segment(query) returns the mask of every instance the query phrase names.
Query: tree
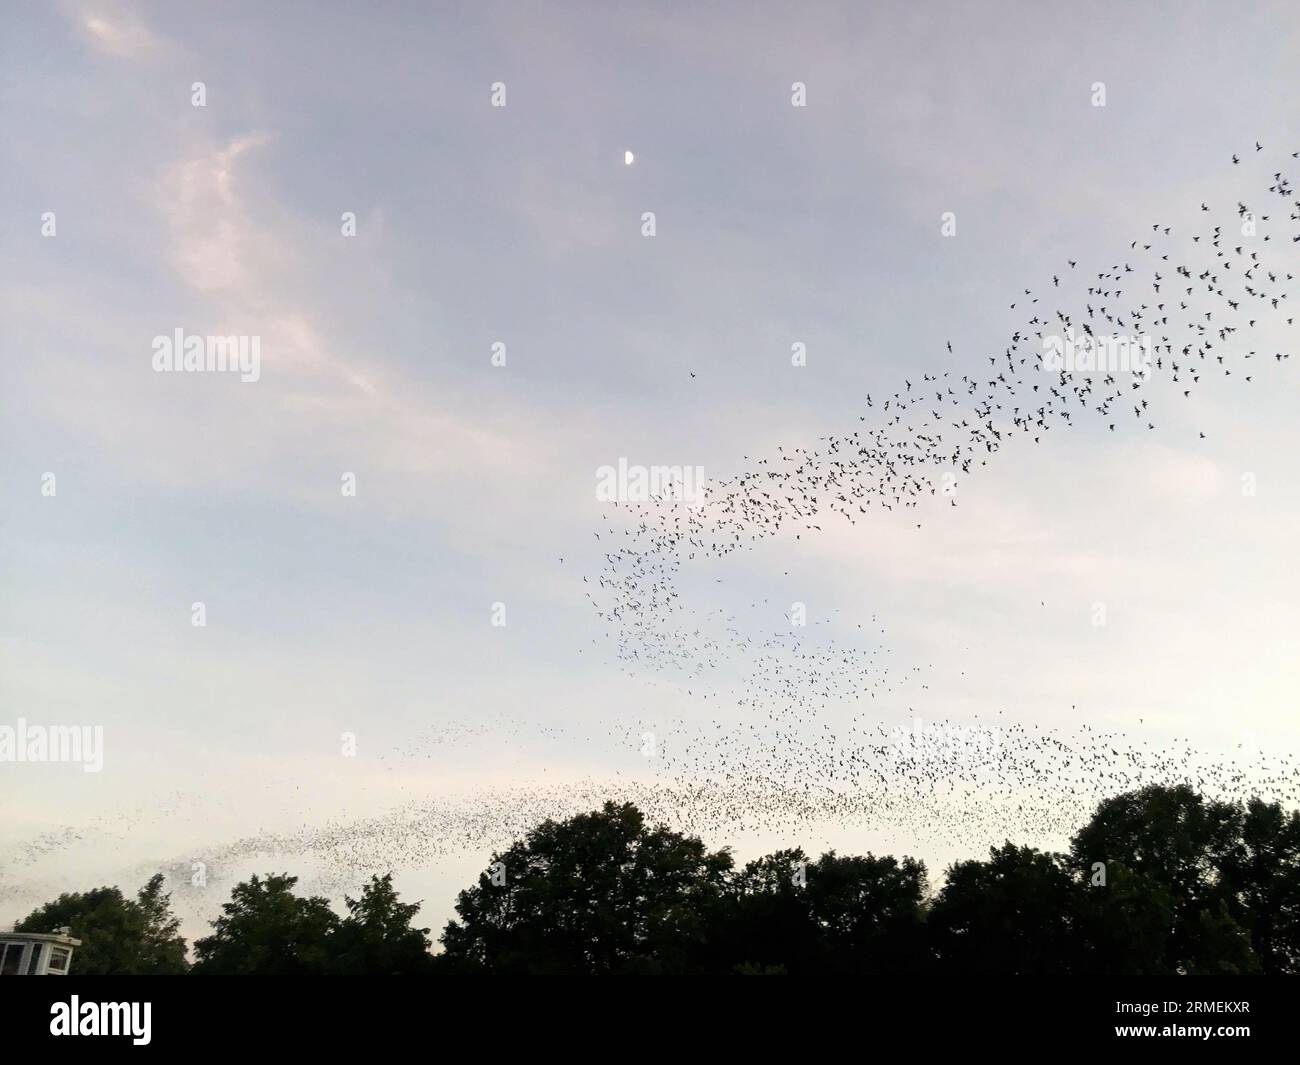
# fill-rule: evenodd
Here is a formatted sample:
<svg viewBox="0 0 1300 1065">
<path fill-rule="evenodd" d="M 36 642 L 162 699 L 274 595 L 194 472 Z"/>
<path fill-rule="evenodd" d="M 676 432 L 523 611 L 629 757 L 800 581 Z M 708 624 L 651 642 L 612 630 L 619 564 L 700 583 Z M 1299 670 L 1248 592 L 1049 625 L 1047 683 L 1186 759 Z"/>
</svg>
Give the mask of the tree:
<svg viewBox="0 0 1300 1065">
<path fill-rule="evenodd" d="M 1219 868 L 1225 893 L 1231 898 L 1236 917 L 1249 932 L 1252 946 L 1266 974 L 1300 973 L 1300 812 L 1285 813 L 1279 804 L 1253 799 L 1246 806 L 1242 821 L 1240 845 Z"/>
<path fill-rule="evenodd" d="M 321 974 L 330 971 L 331 938 L 340 921 L 324 897 L 297 897 L 291 892 L 298 878 L 281 874 L 260 879 L 257 875 L 235 886 L 230 901 L 222 905 L 222 915 L 212 922 L 214 934 L 196 941 L 195 973 L 225 975 L 286 974 L 290 975 Z"/>
<path fill-rule="evenodd" d="M 825 853 L 813 861 L 799 848 L 771 852 L 735 869 L 728 849 L 711 852 L 695 837 L 648 825 L 636 806 L 606 803 L 601 810 L 539 825 L 505 851 L 457 898 L 456 913 L 440 937 L 445 953 L 430 955 L 429 929 L 412 926 L 421 904 L 401 902 L 390 873 L 370 878 L 339 919 L 326 898 L 297 896 L 295 876 L 271 875 L 237 884 L 208 936 L 197 941 L 194 972 L 220 974 L 571 973 L 895 974 L 937 971 L 958 974 L 1243 974 L 1300 972 L 1300 813 L 1255 799 L 1246 804 L 1213 801 L 1182 785 L 1149 787 L 1102 801 L 1064 856 L 1006 843 L 983 861 L 957 861 L 933 901 L 927 901 L 926 867 L 914 859 Z M 16 924 L 18 931 L 50 932 L 66 924 L 83 943 L 73 965 L 80 974 L 184 972 L 186 947 L 159 874 L 130 899 L 115 887 L 62 895 Z"/>
<path fill-rule="evenodd" d="M 357 899 L 344 896 L 349 915 L 340 922 L 331 940 L 331 971 L 336 973 L 379 975 L 412 975 L 428 971 L 430 963 L 428 928 L 412 928 L 411 921 L 420 908 L 420 903 L 402 904 L 392 886 L 392 873 L 381 877 L 373 876 Z"/>
<path fill-rule="evenodd" d="M 811 916 L 818 933 L 823 971 L 830 973 L 861 974 L 908 973 L 928 967 L 924 905 L 927 883 L 925 864 L 906 857 L 838 856 L 831 852 L 823 855 L 808 871 L 807 886 Z"/>
<path fill-rule="evenodd" d="M 1215 891 L 1211 873 L 1236 847 L 1241 833 L 1242 809 L 1234 803 L 1207 801 L 1188 784 L 1172 786 L 1153 785 L 1101 801 L 1088 824 L 1074 836 L 1071 853 L 1077 863 L 1120 861 L 1135 872 L 1148 874 L 1174 888 L 1181 897 L 1203 901 Z"/>
<path fill-rule="evenodd" d="M 569 973 L 692 972 L 705 968 L 711 930 L 715 928 L 732 862 L 727 851 L 710 853 L 700 840 L 659 827 L 647 828 L 642 814 L 633 805 L 607 802 L 601 810 L 559 822 L 546 820 L 502 853 L 497 853 L 477 884 L 459 893 L 456 909 L 459 919 L 449 922 L 441 937 L 446 952 L 438 961 L 439 970 L 499 973 Z"/>
<path fill-rule="evenodd" d="M 1253 800 L 1247 805 L 1206 799 L 1186 784 L 1172 787 L 1152 786 L 1103 801 L 1090 821 L 1075 837 L 1071 852 L 1078 868 L 1092 862 L 1119 863 L 1160 888 L 1173 903 L 1162 956 L 1151 963 L 1158 972 L 1300 972 L 1300 815 L 1284 813 L 1279 804 Z"/>
<path fill-rule="evenodd" d="M 830 851 L 811 863 L 800 849 L 780 851 L 748 863 L 734 879 L 726 939 L 731 956 L 730 971 L 747 973 L 774 969 L 791 973 L 862 974 L 917 971 L 927 963 L 923 902 L 926 891 L 925 866 L 909 858 L 840 856 Z"/>
<path fill-rule="evenodd" d="M 816 968 L 820 946 L 815 933 L 806 889 L 809 862 L 801 848 L 778 851 L 748 862 L 730 881 L 723 929 L 715 964 L 724 971 L 750 973 L 776 970 L 797 974 Z"/>
<path fill-rule="evenodd" d="M 1124 975 L 1172 974 L 1177 971 L 1170 959 L 1169 943 L 1174 923 L 1175 899 L 1167 888 L 1147 874 L 1133 872 L 1118 861 L 1106 865 L 1104 882 L 1094 883 L 1090 874 L 1083 880 L 1081 932 L 1085 947 L 1084 969 L 1093 974 Z"/>
<path fill-rule="evenodd" d="M 1082 931 L 1083 887 L 1071 874 L 1063 857 L 1008 843 L 990 850 L 990 861 L 963 861 L 950 866 L 944 886 L 929 913 L 928 924 L 937 961 L 945 971 L 967 974 L 1067 974 L 1081 971 L 1086 964 Z"/>
<path fill-rule="evenodd" d="M 49 933 L 66 926 L 82 943 L 74 958 L 74 971 L 80 975 L 134 975 L 183 973 L 187 969 L 185 940 L 178 935 L 179 923 L 170 910 L 170 895 L 163 892 L 164 875 L 156 873 L 138 893 L 134 900 L 125 898 L 118 887 L 103 887 L 83 893 L 67 893 L 34 911 L 14 926 L 15 931 Z"/>
<path fill-rule="evenodd" d="M 1196 934 L 1192 938 L 1192 951 L 1185 964 L 1186 973 L 1193 975 L 1258 975 L 1263 969 L 1251 945 L 1250 935 L 1230 915 L 1226 901 L 1221 901 L 1215 910 L 1204 909 L 1198 914 Z"/>
</svg>

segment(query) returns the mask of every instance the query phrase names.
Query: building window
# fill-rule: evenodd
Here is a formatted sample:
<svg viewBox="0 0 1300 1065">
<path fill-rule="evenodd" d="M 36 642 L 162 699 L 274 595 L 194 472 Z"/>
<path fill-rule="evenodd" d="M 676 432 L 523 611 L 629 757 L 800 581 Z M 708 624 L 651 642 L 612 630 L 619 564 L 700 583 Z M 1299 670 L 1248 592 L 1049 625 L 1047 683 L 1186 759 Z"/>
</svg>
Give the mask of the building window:
<svg viewBox="0 0 1300 1065">
<path fill-rule="evenodd" d="M 9 943 L 4 946 L 3 955 L 0 959 L 0 975 L 17 975 L 21 973 L 21 966 L 25 944 Z"/>
</svg>

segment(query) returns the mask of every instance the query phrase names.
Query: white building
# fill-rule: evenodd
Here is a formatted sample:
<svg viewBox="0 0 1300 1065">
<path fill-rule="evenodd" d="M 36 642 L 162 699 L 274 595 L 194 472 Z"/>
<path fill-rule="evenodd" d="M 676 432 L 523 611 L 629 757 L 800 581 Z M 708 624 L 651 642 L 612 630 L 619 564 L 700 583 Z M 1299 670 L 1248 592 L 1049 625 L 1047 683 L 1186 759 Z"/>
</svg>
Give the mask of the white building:
<svg viewBox="0 0 1300 1065">
<path fill-rule="evenodd" d="M 24 933 L 18 932 L 0 933 L 0 975 L 67 975 L 70 969 L 73 951 L 83 941 L 70 937 L 68 928 L 62 928 L 56 933 Z"/>
</svg>

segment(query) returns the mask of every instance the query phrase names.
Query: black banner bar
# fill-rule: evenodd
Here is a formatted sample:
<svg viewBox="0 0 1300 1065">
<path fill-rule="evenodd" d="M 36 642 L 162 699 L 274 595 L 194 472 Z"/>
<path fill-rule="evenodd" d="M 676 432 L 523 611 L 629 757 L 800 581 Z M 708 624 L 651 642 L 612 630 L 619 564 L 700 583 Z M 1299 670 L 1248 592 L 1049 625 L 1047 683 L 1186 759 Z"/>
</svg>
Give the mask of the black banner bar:
<svg viewBox="0 0 1300 1065">
<path fill-rule="evenodd" d="M 497 1041 L 531 1031 L 533 1037 L 582 1045 L 588 1037 L 622 1037 L 621 1047 L 670 1048 L 671 1029 L 714 1030 L 726 1044 L 804 1047 L 836 1031 L 888 1047 L 903 1039 L 929 1046 L 996 1046 L 1021 1037 L 1066 1040 L 1073 1049 L 1129 1043 L 1145 1046 L 1207 1044 L 1237 1051 L 1295 1047 L 1298 983 L 1286 978 L 1117 978 L 1087 981 L 1022 979 L 802 981 L 687 978 L 588 979 L 575 988 L 576 978 L 495 979 L 491 978 L 208 978 L 188 977 L 6 979 L 0 987 L 0 1016 L 6 1050 L 71 1045 L 84 1052 L 112 1044 L 131 1052 L 214 1050 L 339 1050 L 475 1033 Z"/>
</svg>

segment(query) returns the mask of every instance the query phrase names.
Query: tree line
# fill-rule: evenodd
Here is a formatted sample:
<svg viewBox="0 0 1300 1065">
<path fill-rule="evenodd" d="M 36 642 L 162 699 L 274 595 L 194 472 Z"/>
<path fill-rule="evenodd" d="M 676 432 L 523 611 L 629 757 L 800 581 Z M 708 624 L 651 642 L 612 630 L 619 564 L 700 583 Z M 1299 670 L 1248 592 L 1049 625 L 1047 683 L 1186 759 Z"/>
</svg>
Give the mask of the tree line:
<svg viewBox="0 0 1300 1065">
<path fill-rule="evenodd" d="M 607 803 L 598 811 L 540 824 L 493 859 L 476 882 L 460 892 L 435 954 L 428 929 L 414 926 L 420 903 L 402 903 L 389 874 L 374 877 L 337 913 L 325 897 L 295 895 L 296 878 L 283 873 L 253 877 L 236 885 L 208 934 L 187 948 L 159 873 L 131 899 L 115 887 L 64 895 L 34 911 L 14 929 L 45 932 L 66 925 L 84 942 L 72 961 L 77 974 L 745 974 L 1283 974 L 1300 972 L 1300 814 L 1254 798 L 1245 804 L 1208 800 L 1187 785 L 1147 788 L 1104 800 L 1064 854 L 1006 843 L 983 860 L 957 861 L 932 893 L 924 863 L 908 858 L 824 854 L 813 859 L 796 847 L 738 865 L 727 848 L 710 852 L 699 838 L 648 824 L 635 805 Z"/>
</svg>

